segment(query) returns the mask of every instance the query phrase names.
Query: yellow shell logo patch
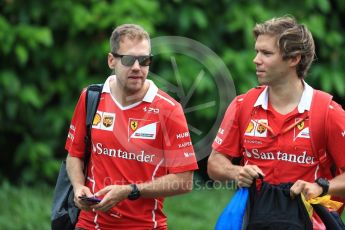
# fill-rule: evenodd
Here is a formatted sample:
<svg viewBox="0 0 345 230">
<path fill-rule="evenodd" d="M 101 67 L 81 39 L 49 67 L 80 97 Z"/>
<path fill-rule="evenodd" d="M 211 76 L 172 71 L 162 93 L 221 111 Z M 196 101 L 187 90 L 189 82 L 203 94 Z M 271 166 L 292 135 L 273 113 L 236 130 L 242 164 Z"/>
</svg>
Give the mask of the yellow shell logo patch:
<svg viewBox="0 0 345 230">
<path fill-rule="evenodd" d="M 245 132 L 248 133 L 252 132 L 252 131 L 254 127 L 254 125 L 252 121 L 248 124 L 248 127 L 247 127 Z"/>
<path fill-rule="evenodd" d="M 93 125 L 97 126 L 100 122 L 101 121 L 101 117 L 99 113 L 96 113 L 93 120 Z"/>
</svg>

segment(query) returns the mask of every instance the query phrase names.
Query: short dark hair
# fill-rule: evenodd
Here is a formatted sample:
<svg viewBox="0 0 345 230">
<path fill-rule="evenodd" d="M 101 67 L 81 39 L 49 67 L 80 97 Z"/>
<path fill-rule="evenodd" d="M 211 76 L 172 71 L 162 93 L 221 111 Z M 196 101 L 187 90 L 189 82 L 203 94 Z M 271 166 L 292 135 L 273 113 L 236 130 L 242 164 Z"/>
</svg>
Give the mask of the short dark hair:
<svg viewBox="0 0 345 230">
<path fill-rule="evenodd" d="M 134 24 L 124 24 L 115 28 L 112 33 L 110 39 L 110 46 L 111 52 L 116 53 L 117 53 L 118 50 L 120 45 L 120 41 L 125 37 L 126 37 L 132 40 L 136 39 L 139 40 L 146 39 L 150 42 L 150 38 L 148 32 L 144 30 L 141 26 Z"/>
</svg>

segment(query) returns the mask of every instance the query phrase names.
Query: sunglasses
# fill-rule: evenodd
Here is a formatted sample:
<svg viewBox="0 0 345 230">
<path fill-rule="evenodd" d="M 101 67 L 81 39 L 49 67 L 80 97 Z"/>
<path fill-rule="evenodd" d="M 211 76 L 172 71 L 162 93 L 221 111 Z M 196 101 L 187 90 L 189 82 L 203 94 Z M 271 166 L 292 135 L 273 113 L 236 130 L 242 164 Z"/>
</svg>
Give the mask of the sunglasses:
<svg viewBox="0 0 345 230">
<path fill-rule="evenodd" d="M 115 57 L 121 58 L 121 61 L 122 65 L 129 67 L 133 66 L 133 65 L 137 59 L 138 61 L 140 66 L 148 66 L 151 64 L 153 55 L 152 54 L 148 55 L 139 56 L 127 55 L 122 55 L 115 53 L 111 52 L 111 54 Z"/>
</svg>

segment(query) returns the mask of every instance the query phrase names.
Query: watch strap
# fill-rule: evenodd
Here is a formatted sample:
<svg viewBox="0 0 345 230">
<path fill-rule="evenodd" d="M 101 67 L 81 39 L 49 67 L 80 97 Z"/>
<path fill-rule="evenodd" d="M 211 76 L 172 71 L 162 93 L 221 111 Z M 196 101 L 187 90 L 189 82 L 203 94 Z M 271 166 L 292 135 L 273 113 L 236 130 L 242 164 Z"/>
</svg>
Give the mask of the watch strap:
<svg viewBox="0 0 345 230">
<path fill-rule="evenodd" d="M 139 198 L 140 196 L 140 192 L 136 184 L 130 184 L 130 185 L 132 189 L 132 190 L 128 196 L 127 198 L 130 200 L 135 200 Z"/>
<path fill-rule="evenodd" d="M 318 178 L 314 181 L 321 187 L 322 187 L 322 193 L 318 196 L 324 196 L 328 194 L 329 186 L 329 181 L 327 179 L 323 178 Z"/>
</svg>

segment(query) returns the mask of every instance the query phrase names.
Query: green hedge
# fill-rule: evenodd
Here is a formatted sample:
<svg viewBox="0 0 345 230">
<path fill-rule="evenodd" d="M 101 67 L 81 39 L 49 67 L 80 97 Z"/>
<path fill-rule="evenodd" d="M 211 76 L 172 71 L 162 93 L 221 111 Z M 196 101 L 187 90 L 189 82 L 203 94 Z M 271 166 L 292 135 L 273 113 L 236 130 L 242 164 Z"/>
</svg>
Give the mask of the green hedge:
<svg viewBox="0 0 345 230">
<path fill-rule="evenodd" d="M 345 88 L 344 67 L 342 63 L 345 58 L 344 48 L 345 26 L 341 16 L 345 14 L 345 3 L 341 0 L 324 1 L 318 0 L 296 1 L 248 1 L 226 0 L 184 1 L 180 0 L 166 1 L 155 1 L 55 0 L 46 1 L 34 0 L 1 0 L 0 5 L 0 118 L 0 143 L 1 147 L 0 180 L 8 178 L 12 181 L 31 183 L 38 181 L 54 182 L 61 159 L 65 157 L 64 144 L 69 123 L 79 94 L 83 87 L 91 83 L 103 81 L 110 73 L 106 63 L 109 36 L 115 26 L 124 23 L 137 23 L 146 28 L 154 38 L 161 36 L 180 36 L 192 39 L 201 43 L 215 52 L 225 64 L 231 75 L 238 94 L 257 84 L 252 60 L 254 56 L 253 41 L 251 30 L 256 23 L 278 15 L 292 14 L 299 20 L 308 25 L 314 35 L 317 47 L 317 59 L 307 80 L 314 86 L 335 94 L 338 99 L 345 96 Z M 221 91 L 212 75 L 217 75 L 204 69 L 198 60 L 187 55 L 169 53 L 164 55 L 160 49 L 151 70 L 164 81 L 159 84 L 178 100 L 189 99 L 186 106 L 188 122 L 195 128 L 192 132 L 193 143 L 200 141 L 210 132 L 209 139 L 198 150 L 210 151 L 208 144 L 214 135 L 214 130 L 210 131 L 217 115 L 223 113 L 224 105 L 231 101 L 231 96 L 223 100 L 219 96 Z M 182 80 L 179 90 L 171 90 L 167 82 L 177 86 L 179 82 L 177 76 Z M 196 111 L 198 105 L 207 106 Z M 214 100 L 215 104 L 205 104 Z M 189 90 L 195 86 L 194 92 Z"/>
</svg>

